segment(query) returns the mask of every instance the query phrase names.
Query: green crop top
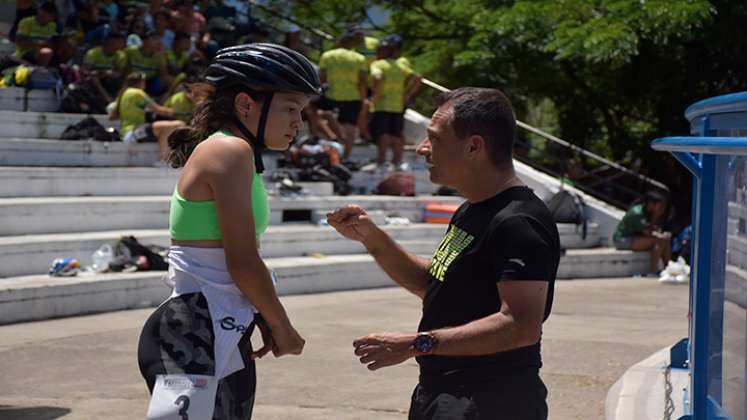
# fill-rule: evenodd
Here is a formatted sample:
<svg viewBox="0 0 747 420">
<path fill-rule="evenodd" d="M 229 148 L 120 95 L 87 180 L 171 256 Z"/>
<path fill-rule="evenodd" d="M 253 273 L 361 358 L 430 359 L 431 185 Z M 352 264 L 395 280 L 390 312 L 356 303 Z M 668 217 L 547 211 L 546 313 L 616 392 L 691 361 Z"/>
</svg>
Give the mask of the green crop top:
<svg viewBox="0 0 747 420">
<path fill-rule="evenodd" d="M 221 240 L 221 234 L 218 222 L 214 200 L 194 201 L 184 199 L 175 188 L 171 201 L 170 210 L 170 235 L 173 240 Z M 270 213 L 267 193 L 261 176 L 255 172 L 252 182 L 251 191 L 252 209 L 257 240 L 266 229 L 269 223 L 269 217 Z M 220 134 L 231 136 L 228 132 L 219 131 L 214 133 L 210 137 Z"/>
</svg>

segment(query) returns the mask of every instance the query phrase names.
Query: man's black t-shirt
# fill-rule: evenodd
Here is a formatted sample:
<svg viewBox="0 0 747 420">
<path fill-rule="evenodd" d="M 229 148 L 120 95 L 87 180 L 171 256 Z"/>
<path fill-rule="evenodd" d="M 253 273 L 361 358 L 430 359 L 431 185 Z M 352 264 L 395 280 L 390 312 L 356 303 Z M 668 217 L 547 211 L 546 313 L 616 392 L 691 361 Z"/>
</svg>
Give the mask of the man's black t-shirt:
<svg viewBox="0 0 747 420">
<path fill-rule="evenodd" d="M 480 203 L 465 202 L 454 214 L 444 237 L 431 262 L 428 283 L 419 331 L 429 331 L 441 328 L 460 326 L 498 312 L 502 306 L 496 283 L 508 281 L 539 280 L 549 282 L 545 318 L 549 315 L 553 301 L 554 285 L 560 254 L 559 237 L 556 224 L 544 203 L 528 187 L 512 187 Z M 447 356 L 426 356 L 418 357 L 422 377 L 438 377 L 443 375 L 462 374 L 481 377 L 522 371 L 528 368 L 537 369 L 541 368 L 540 343 L 534 345 L 490 355 L 461 357 Z"/>
</svg>

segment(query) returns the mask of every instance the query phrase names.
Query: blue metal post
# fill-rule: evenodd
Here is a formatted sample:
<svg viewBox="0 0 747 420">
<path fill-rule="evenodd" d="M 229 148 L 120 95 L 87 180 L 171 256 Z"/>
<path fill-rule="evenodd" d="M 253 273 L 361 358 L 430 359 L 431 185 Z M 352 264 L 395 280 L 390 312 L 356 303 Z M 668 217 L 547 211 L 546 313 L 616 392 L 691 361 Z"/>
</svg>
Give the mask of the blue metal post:
<svg viewBox="0 0 747 420">
<path fill-rule="evenodd" d="M 697 209 L 695 229 L 696 247 L 696 256 L 693 266 L 695 284 L 693 288 L 693 310 L 694 314 L 691 345 L 692 363 L 691 394 L 692 420 L 707 420 L 708 374 L 708 349 L 710 301 L 710 283 L 713 231 L 711 223 L 713 219 L 713 204 L 715 200 L 714 189 L 709 187 L 713 186 L 716 180 L 716 155 L 703 155 L 701 159 L 701 175 L 697 182 L 697 187 L 699 202 Z"/>
</svg>

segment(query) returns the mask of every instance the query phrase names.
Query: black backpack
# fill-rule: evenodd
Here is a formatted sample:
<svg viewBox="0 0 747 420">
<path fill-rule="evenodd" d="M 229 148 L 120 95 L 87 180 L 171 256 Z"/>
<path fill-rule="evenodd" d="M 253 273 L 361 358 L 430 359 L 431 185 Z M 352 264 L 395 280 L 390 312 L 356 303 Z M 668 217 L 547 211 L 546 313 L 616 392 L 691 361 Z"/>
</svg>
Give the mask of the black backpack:
<svg viewBox="0 0 747 420">
<path fill-rule="evenodd" d="M 167 270 L 169 266 L 161 253 L 164 249 L 160 247 L 152 245 L 147 246 L 142 244 L 133 236 L 122 236 L 114 247 L 115 258 L 110 262 L 109 267 L 111 271 L 118 272 L 125 271 L 130 267 L 138 271 Z"/>
<path fill-rule="evenodd" d="M 587 230 L 586 205 L 582 197 L 561 188 L 561 190 L 551 197 L 547 204 L 549 210 L 554 220 L 558 223 L 573 223 L 577 225 L 582 225 L 582 239 L 586 240 Z"/>
<path fill-rule="evenodd" d="M 61 112 L 70 113 L 99 114 L 106 114 L 106 104 L 104 100 L 91 84 L 71 84 L 63 95 L 60 106 Z"/>
<path fill-rule="evenodd" d="M 60 137 L 63 140 L 80 140 L 91 139 L 99 141 L 104 141 L 111 142 L 120 140 L 118 132 L 115 130 L 109 131 L 104 127 L 93 117 L 87 117 L 79 122 L 68 126 L 63 132 Z"/>
</svg>

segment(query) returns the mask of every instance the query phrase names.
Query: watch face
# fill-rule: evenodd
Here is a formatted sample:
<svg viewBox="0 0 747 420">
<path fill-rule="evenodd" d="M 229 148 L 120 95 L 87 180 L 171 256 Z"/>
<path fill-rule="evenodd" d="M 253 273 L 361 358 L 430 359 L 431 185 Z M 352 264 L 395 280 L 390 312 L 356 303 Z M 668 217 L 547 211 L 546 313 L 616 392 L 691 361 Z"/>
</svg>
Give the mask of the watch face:
<svg viewBox="0 0 747 420">
<path fill-rule="evenodd" d="M 434 347 L 435 341 L 433 337 L 427 334 L 423 334 L 417 336 L 414 342 L 414 346 L 417 352 L 422 353 L 428 353 L 432 352 Z"/>
</svg>

